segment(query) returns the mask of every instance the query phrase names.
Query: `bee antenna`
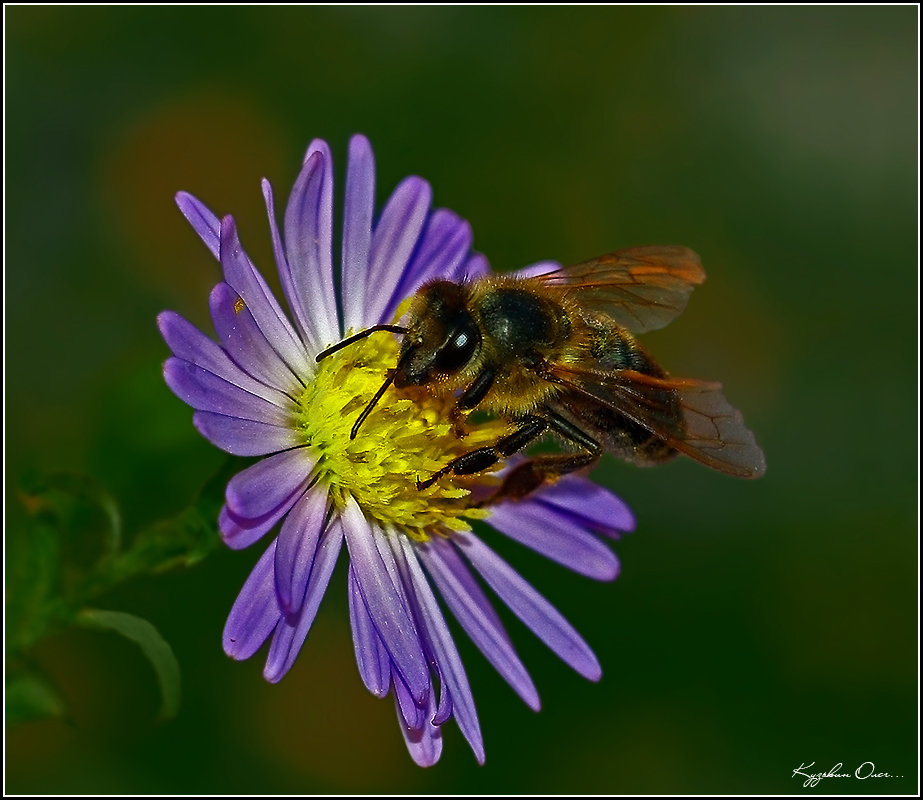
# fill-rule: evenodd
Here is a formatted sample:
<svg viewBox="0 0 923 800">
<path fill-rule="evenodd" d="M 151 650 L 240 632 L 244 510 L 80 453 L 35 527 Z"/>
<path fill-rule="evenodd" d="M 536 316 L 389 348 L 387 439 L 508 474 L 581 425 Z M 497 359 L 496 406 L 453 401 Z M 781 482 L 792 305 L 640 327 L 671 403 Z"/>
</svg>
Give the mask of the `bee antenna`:
<svg viewBox="0 0 923 800">
<path fill-rule="evenodd" d="M 397 375 L 401 370 L 414 352 L 412 350 L 403 354 L 399 360 L 397 366 L 386 373 L 385 380 L 367 404 L 351 429 L 350 438 L 351 440 L 355 439 L 362 424 L 374 409 L 381 398 L 394 381 Z"/>
<path fill-rule="evenodd" d="M 367 404 L 351 429 L 350 438 L 352 441 L 356 438 L 359 428 L 375 407 L 383 395 L 393 382 L 397 373 L 397 369 L 392 369 L 387 372 L 385 380 L 375 394 Z"/>
<path fill-rule="evenodd" d="M 363 330 L 358 333 L 346 338 L 322 351 L 315 356 L 315 361 L 318 362 L 332 354 L 365 338 L 373 333 L 383 331 L 400 334 L 406 334 L 408 330 L 406 327 L 396 325 L 380 324 Z M 380 393 L 375 399 L 376 401 L 380 397 Z M 355 428 L 354 433 L 351 438 L 355 438 Z M 382 393 L 387 386 L 387 385 L 382 389 Z"/>
</svg>

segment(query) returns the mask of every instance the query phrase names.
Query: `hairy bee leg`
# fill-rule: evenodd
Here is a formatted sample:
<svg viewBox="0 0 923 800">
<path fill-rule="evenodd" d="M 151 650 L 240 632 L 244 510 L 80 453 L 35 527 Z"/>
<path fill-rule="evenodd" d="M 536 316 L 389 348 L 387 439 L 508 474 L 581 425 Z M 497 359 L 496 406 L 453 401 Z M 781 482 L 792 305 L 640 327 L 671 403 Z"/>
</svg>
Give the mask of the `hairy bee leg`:
<svg viewBox="0 0 923 800">
<path fill-rule="evenodd" d="M 460 440 L 466 438 L 468 435 L 464 425 L 465 419 L 465 414 L 456 406 L 454 406 L 449 413 L 449 420 L 452 424 L 455 437 Z"/>
<path fill-rule="evenodd" d="M 456 410 L 461 411 L 465 411 L 473 409 L 481 402 L 492 387 L 495 379 L 495 372 L 488 366 L 483 369 L 470 386 L 466 388 L 459 398 L 456 406 Z"/>
<path fill-rule="evenodd" d="M 450 414 L 450 418 L 453 424 L 456 438 L 461 439 L 465 438 L 467 434 L 464 430 L 463 423 L 467 412 L 475 408 L 487 394 L 493 385 L 495 378 L 495 372 L 489 366 L 484 368 L 481 372 L 459 397 Z"/>
<path fill-rule="evenodd" d="M 501 458 L 509 456 L 525 447 L 548 429 L 550 422 L 540 417 L 531 416 L 524 419 L 520 427 L 512 433 L 499 439 L 494 445 L 476 449 L 457 457 L 424 481 L 417 481 L 417 489 L 424 489 L 434 484 L 439 478 L 451 472 L 457 475 L 468 475 L 482 471 L 492 466 Z"/>
<path fill-rule="evenodd" d="M 499 489 L 486 499 L 477 504 L 478 507 L 490 506 L 506 500 L 518 500 L 530 494 L 544 484 L 553 482 L 564 475 L 590 465 L 599 459 L 600 454 L 587 452 L 574 454 L 539 456 L 517 466 L 505 478 Z"/>
<path fill-rule="evenodd" d="M 506 500 L 515 500 L 526 496 L 544 484 L 553 482 L 564 475 L 592 464 L 601 457 L 603 449 L 599 442 L 577 426 L 553 411 L 548 411 L 548 420 L 550 427 L 563 438 L 583 448 L 583 452 L 571 454 L 539 456 L 515 467 L 505 478 L 499 489 L 489 497 L 476 505 L 481 507 L 488 506 Z"/>
</svg>

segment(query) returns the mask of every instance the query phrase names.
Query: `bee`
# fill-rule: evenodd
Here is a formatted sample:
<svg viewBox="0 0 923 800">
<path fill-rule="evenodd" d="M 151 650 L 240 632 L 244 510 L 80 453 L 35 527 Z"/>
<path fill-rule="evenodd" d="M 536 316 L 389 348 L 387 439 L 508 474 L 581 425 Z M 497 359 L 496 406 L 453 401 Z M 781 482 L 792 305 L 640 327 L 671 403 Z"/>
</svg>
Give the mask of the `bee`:
<svg viewBox="0 0 923 800">
<path fill-rule="evenodd" d="M 417 484 L 424 489 L 447 474 L 468 475 L 486 471 L 550 432 L 563 442 L 566 452 L 536 456 L 516 465 L 485 504 L 520 498 L 563 475 L 596 463 L 605 451 L 639 466 L 660 464 L 682 454 L 719 471 L 738 477 L 755 478 L 765 473 L 765 457 L 739 412 L 727 402 L 718 383 L 670 376 L 643 348 L 634 335 L 663 327 L 682 312 L 694 287 L 706 279 L 698 255 L 684 246 L 648 246 L 617 251 L 577 265 L 527 277 L 500 275 L 462 282 L 435 280 L 422 285 L 413 298 L 402 325 L 379 325 L 363 330 L 318 354 L 317 361 L 377 331 L 388 331 L 402 336 L 397 363 L 354 424 L 352 438 L 391 384 L 397 388 L 424 386 L 456 397 L 455 414 L 462 418 L 476 408 L 507 419 L 514 428 L 490 446 L 480 447 L 456 457 Z"/>
</svg>

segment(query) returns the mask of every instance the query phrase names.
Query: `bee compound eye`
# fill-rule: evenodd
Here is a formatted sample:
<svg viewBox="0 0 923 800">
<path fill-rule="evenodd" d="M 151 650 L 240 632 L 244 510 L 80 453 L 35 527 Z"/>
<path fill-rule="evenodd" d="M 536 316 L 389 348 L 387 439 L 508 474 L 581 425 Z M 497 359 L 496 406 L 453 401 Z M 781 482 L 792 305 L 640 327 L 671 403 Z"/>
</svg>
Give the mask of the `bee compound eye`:
<svg viewBox="0 0 923 800">
<path fill-rule="evenodd" d="M 469 322 L 454 329 L 436 355 L 435 364 L 439 369 L 451 372 L 459 369 L 465 365 L 475 353 L 480 341 L 480 337 L 473 324 Z"/>
</svg>

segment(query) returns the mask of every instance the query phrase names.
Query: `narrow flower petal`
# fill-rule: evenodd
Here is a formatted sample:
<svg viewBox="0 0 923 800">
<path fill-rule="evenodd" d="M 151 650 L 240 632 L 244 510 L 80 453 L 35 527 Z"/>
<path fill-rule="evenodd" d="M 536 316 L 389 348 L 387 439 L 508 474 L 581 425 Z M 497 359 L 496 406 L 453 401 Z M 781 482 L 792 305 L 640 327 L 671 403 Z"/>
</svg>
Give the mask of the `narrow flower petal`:
<svg viewBox="0 0 923 800">
<path fill-rule="evenodd" d="M 375 629 L 364 600 L 361 595 L 355 576 L 354 568 L 350 565 L 348 573 L 348 591 L 350 618 L 357 663 L 363 682 L 371 693 L 378 697 L 385 697 L 389 692 L 391 675 L 390 658 Z"/>
<path fill-rule="evenodd" d="M 500 620 L 489 601 L 460 557 L 448 541 L 435 537 L 429 542 L 416 547 L 417 552 L 422 559 L 450 609 L 471 639 L 490 662 L 530 708 L 537 711 L 541 706 L 535 686 L 512 646 Z"/>
<path fill-rule="evenodd" d="M 208 412 L 198 411 L 193 416 L 193 422 L 198 431 L 213 444 L 226 452 L 239 456 L 259 456 L 277 452 L 299 445 L 298 434 L 290 427 L 285 427 Z"/>
<path fill-rule="evenodd" d="M 397 669 L 392 666 L 392 684 L 399 713 L 402 719 L 404 728 L 409 731 L 421 730 L 427 720 L 425 707 L 418 706 Z M 430 702 L 433 695 L 432 691 L 429 696 Z"/>
<path fill-rule="evenodd" d="M 398 537 L 395 543 L 395 550 L 401 553 L 401 566 L 407 570 L 418 614 L 428 642 L 433 651 L 441 673 L 451 695 L 454 715 L 461 731 L 471 747 L 478 762 L 483 764 L 485 759 L 484 746 L 476 710 L 465 670 L 441 611 L 420 565 L 413 547 L 406 537 Z"/>
<path fill-rule="evenodd" d="M 500 504 L 492 509 L 489 524 L 509 537 L 576 572 L 598 580 L 607 581 L 615 579 L 619 569 L 618 560 L 609 548 L 564 511 L 558 511 L 557 507 L 536 502 L 509 502 Z"/>
<path fill-rule="evenodd" d="M 273 404 L 192 363 L 172 356 L 164 363 L 163 370 L 164 379 L 172 391 L 187 404 L 199 411 L 208 411 L 226 416 L 283 426 L 290 423 L 293 404 L 288 402 L 288 408 Z"/>
<path fill-rule="evenodd" d="M 210 296 L 210 309 L 217 334 L 223 348 L 235 363 L 256 380 L 291 394 L 302 386 L 291 369 L 275 352 L 256 323 L 252 314 L 238 294 L 227 283 L 221 282 L 214 287 Z"/>
<path fill-rule="evenodd" d="M 315 336 L 313 332 L 313 324 L 308 320 L 304 318 L 304 306 L 298 299 L 292 283 L 292 276 L 278 227 L 275 214 L 274 197 L 270 182 L 264 178 L 261 183 L 267 214 L 273 251 L 283 291 L 300 335 L 301 339 L 309 349 L 316 350 Z"/>
<path fill-rule="evenodd" d="M 398 285 L 380 318 L 381 323 L 390 321 L 402 301 L 416 292 L 425 281 L 456 275 L 463 267 L 472 242 L 471 226 L 465 221 L 447 209 L 438 209 L 430 216 L 410 263 L 402 275 Z"/>
<path fill-rule="evenodd" d="M 237 516 L 249 519 L 257 519 L 275 510 L 299 488 L 304 485 L 314 465 L 314 461 L 305 448 L 297 448 L 270 456 L 240 472 L 231 479 L 226 490 L 226 498 L 229 509 Z"/>
<path fill-rule="evenodd" d="M 535 501 L 538 505 L 552 509 L 559 514 L 564 513 L 581 525 L 597 533 L 617 538 L 623 533 L 632 532 L 635 528 L 635 518 L 631 511 L 622 500 L 607 490 L 580 476 L 569 476 L 535 494 Z"/>
<path fill-rule="evenodd" d="M 318 544 L 328 513 L 328 501 L 326 492 L 316 489 L 307 491 L 295 505 L 285 519 L 279 535 L 275 561 L 275 587 L 280 608 L 288 615 L 297 614 L 301 607 Z"/>
<path fill-rule="evenodd" d="M 555 271 L 561 268 L 561 264 L 555 261 L 540 261 L 517 270 L 512 273 L 515 277 L 524 278 L 533 277 Z"/>
<path fill-rule="evenodd" d="M 426 220 L 432 194 L 429 184 L 419 177 L 408 177 L 397 187 L 385 207 L 372 237 L 369 271 L 365 282 L 374 289 L 366 298 L 365 316 L 367 320 L 380 321 L 416 246 Z"/>
<path fill-rule="evenodd" d="M 284 222 L 284 237 L 286 258 L 290 273 L 286 278 L 291 304 L 298 309 L 295 313 L 302 319 L 314 345 L 330 344 L 340 336 L 334 289 L 332 258 L 332 165 L 328 148 L 315 141 L 309 149 L 303 168 L 293 188 L 286 208 Z"/>
<path fill-rule="evenodd" d="M 195 231 L 206 245 L 216 259 L 219 259 L 220 227 L 220 221 L 203 203 L 189 193 L 181 191 L 176 194 L 175 200 L 181 212 L 190 223 Z"/>
<path fill-rule="evenodd" d="M 389 564 L 388 556 L 381 550 L 387 550 L 387 543 L 380 549 L 375 541 L 386 534 L 369 524 L 356 503 L 351 499 L 343 513 L 343 529 L 359 588 L 379 635 L 416 701 L 423 704 L 430 689 L 429 672 L 422 651 L 419 638 L 398 581 L 394 577 L 393 555 Z"/>
<path fill-rule="evenodd" d="M 277 389 L 267 386 L 249 375 L 233 362 L 224 350 L 211 339 L 182 317 L 174 312 L 167 311 L 161 313 L 157 319 L 160 331 L 174 355 L 179 358 L 194 364 L 253 394 L 277 405 L 284 407 L 287 401 L 285 395 Z"/>
<path fill-rule="evenodd" d="M 279 355 L 297 375 L 308 376 L 313 375 L 314 365 L 308 356 L 302 343 L 286 318 L 277 301 L 241 246 L 233 218 L 227 215 L 221 222 L 221 261 L 227 283 L 238 293 L 252 313 L 257 325 Z"/>
<path fill-rule="evenodd" d="M 273 631 L 281 617 L 275 598 L 273 568 L 276 545 L 275 540 L 264 553 L 245 582 L 230 612 L 223 633 L 223 648 L 228 655 L 237 660 L 245 660 L 254 654 Z"/>
<path fill-rule="evenodd" d="M 319 543 L 309 578 L 304 602 L 299 615 L 294 619 L 283 617 L 275 631 L 263 673 L 265 679 L 274 683 L 282 679 L 294 663 L 314 620 L 321 601 L 325 593 L 343 543 L 343 528 L 339 520 L 334 520 L 327 527 Z"/>
<path fill-rule="evenodd" d="M 441 755 L 442 749 L 442 740 L 441 727 L 433 721 L 435 713 L 433 706 L 433 700 L 430 696 L 423 725 L 415 729 L 408 729 L 402 716 L 400 703 L 396 700 L 399 726 L 405 740 L 409 752 L 415 763 L 422 767 L 428 767 L 437 763 Z"/>
<path fill-rule="evenodd" d="M 479 253 L 473 253 L 467 260 L 464 265 L 460 274 L 453 279 L 458 280 L 475 280 L 479 278 L 487 276 L 490 272 L 489 262 L 483 254 Z"/>
<path fill-rule="evenodd" d="M 445 724 L 453 715 L 454 707 L 449 689 L 440 672 L 440 694 L 439 703 L 432 719 L 432 723 L 437 726 Z"/>
<path fill-rule="evenodd" d="M 223 506 L 219 514 L 218 522 L 223 541 L 232 549 L 243 549 L 248 547 L 272 529 L 301 497 L 305 492 L 308 482 L 307 478 L 299 485 L 274 508 L 264 514 L 254 518 L 247 518 L 236 515 L 227 505 Z"/>
<path fill-rule="evenodd" d="M 370 144 L 364 136 L 356 135 L 350 139 L 344 204 L 342 258 L 342 293 L 345 330 L 358 329 L 368 324 L 365 305 L 366 289 L 375 287 L 368 280 L 368 270 L 374 208 L 375 174 L 374 159 Z"/>
<path fill-rule="evenodd" d="M 495 553 L 470 532 L 453 536 L 453 541 L 502 600 L 546 645 L 577 672 L 590 680 L 598 680 L 601 676 L 601 668 L 593 652 L 581 637 L 556 609 Z"/>
</svg>

